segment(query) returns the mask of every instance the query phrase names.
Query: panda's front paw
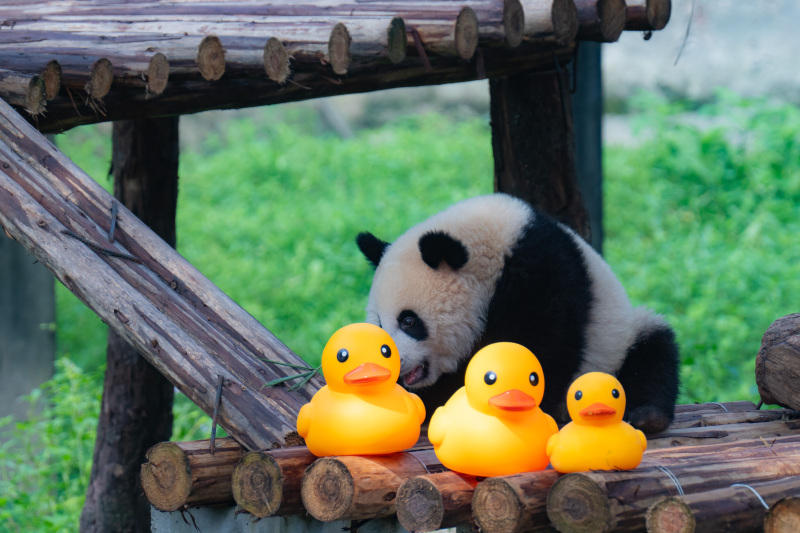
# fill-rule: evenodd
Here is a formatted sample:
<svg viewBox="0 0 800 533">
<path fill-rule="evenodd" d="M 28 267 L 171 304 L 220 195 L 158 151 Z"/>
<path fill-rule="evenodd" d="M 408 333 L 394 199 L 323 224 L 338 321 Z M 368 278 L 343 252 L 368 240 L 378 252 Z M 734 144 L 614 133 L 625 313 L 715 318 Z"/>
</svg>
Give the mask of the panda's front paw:
<svg viewBox="0 0 800 533">
<path fill-rule="evenodd" d="M 673 418 L 673 413 L 665 412 L 652 405 L 646 405 L 633 409 L 629 414 L 628 421 L 631 425 L 647 434 L 656 433 L 663 431 L 669 426 Z"/>
</svg>

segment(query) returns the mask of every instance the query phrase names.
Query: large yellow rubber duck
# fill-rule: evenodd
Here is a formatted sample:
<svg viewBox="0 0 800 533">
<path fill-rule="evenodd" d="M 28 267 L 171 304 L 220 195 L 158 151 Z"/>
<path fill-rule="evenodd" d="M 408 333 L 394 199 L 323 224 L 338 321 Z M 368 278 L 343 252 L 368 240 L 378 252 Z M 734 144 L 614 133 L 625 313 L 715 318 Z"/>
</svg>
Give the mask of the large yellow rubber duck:
<svg viewBox="0 0 800 533">
<path fill-rule="evenodd" d="M 578 377 L 568 389 L 567 405 L 572 421 L 551 438 L 547 445 L 547 453 L 554 469 L 562 473 L 595 470 L 629 470 L 637 467 L 641 462 L 647 443 L 645 434 L 622 420 L 626 404 L 625 393 L 620 383 L 614 376 L 599 372 L 591 372 Z"/>
<path fill-rule="evenodd" d="M 543 397 L 545 382 L 541 365 L 532 352 L 519 344 L 503 342 L 489 345 L 475 354 L 466 369 L 465 386 L 455 392 L 446 404 L 435 411 L 429 425 L 428 437 L 439 460 L 451 470 L 477 476 L 496 476 L 545 469 L 549 462 L 545 450 L 547 439 L 558 431 L 556 421 L 538 407 Z"/>
<path fill-rule="evenodd" d="M 419 397 L 408 392 L 396 383 L 400 370 L 400 360 L 396 346 L 390 335 L 378 326 L 358 322 L 339 329 L 328 341 L 322 353 L 322 369 L 326 383 L 300 411 L 297 420 L 297 432 L 304 438 L 309 451 L 317 456 L 386 454 L 401 451 L 414 445 L 419 437 L 421 425 L 425 418 L 425 408 Z"/>
</svg>

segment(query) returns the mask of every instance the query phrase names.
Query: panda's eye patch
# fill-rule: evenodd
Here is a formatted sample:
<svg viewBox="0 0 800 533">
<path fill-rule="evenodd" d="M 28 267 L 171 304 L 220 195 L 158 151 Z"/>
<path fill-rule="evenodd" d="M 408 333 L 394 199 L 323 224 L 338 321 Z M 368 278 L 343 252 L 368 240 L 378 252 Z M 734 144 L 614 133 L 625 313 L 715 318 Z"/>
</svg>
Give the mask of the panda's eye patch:
<svg viewBox="0 0 800 533">
<path fill-rule="evenodd" d="M 533 386 L 537 386 L 539 383 L 539 377 L 537 373 L 536 372 L 532 372 L 529 377 L 530 384 Z"/>
<path fill-rule="evenodd" d="M 409 329 L 413 327 L 416 323 L 415 317 L 409 315 L 404 317 L 401 320 L 401 327 L 405 329 Z"/>
<path fill-rule="evenodd" d="M 615 389 L 614 389 L 611 391 L 612 397 L 616 399 L 620 397 L 620 395 L 619 390 Z"/>
<path fill-rule="evenodd" d="M 497 380 L 497 376 L 495 372 L 493 371 L 489 371 L 485 374 L 484 379 L 485 383 L 489 385 L 493 385 L 496 381 Z"/>
<path fill-rule="evenodd" d="M 391 348 L 387 345 L 382 345 L 381 348 L 381 354 L 386 358 L 390 358 L 392 353 Z"/>
<path fill-rule="evenodd" d="M 409 310 L 403 310 L 398 315 L 397 320 L 399 329 L 412 338 L 418 341 L 424 341 L 428 336 L 428 331 L 423 320 L 413 311 Z"/>
<path fill-rule="evenodd" d="M 581 400 L 583 396 L 583 395 L 582 391 L 578 390 L 577 392 L 576 390 L 575 396 L 574 396 L 576 400 Z"/>
<path fill-rule="evenodd" d="M 348 350 L 344 349 L 340 349 L 337 353 L 337 360 L 342 363 L 344 363 L 349 358 L 349 354 Z"/>
</svg>

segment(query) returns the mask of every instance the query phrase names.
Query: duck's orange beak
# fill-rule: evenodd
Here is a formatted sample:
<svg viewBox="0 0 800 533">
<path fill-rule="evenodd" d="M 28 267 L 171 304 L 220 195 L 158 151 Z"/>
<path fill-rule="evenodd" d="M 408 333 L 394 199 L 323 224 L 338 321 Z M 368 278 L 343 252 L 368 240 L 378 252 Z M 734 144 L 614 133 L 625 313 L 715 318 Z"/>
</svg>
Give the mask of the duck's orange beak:
<svg viewBox="0 0 800 533">
<path fill-rule="evenodd" d="M 617 410 L 604 404 L 599 402 L 597 402 L 580 411 L 579 414 L 583 417 L 597 418 L 601 418 L 615 415 Z"/>
<path fill-rule="evenodd" d="M 536 402 L 534 398 L 517 389 L 511 389 L 489 399 L 489 404 L 499 409 L 506 411 L 525 411 L 530 410 L 536 407 Z"/>
<path fill-rule="evenodd" d="M 344 376 L 344 382 L 349 385 L 362 385 L 382 382 L 390 379 L 391 373 L 389 370 L 377 364 L 368 362 L 362 364 Z"/>
</svg>

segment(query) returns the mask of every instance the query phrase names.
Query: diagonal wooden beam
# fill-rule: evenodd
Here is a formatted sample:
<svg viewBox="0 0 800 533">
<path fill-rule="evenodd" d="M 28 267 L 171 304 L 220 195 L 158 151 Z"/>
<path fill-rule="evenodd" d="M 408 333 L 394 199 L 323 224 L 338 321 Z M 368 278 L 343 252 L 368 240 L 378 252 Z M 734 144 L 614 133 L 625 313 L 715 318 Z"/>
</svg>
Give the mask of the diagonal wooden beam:
<svg viewBox="0 0 800 533">
<path fill-rule="evenodd" d="M 113 197 L 48 141 L 7 104 L 0 100 L 0 225 L 38 259 L 72 292 L 152 363 L 170 381 L 208 414 L 213 413 L 218 376 L 223 376 L 224 384 L 217 422 L 247 449 L 268 449 L 273 443 L 284 444 L 287 433 L 294 431 L 297 412 L 322 384 L 318 375 L 299 391 L 289 391 L 285 386 L 265 387 L 266 382 L 298 372 L 290 368 L 265 362 L 264 359 L 302 365 L 302 360 L 123 206 L 119 206 L 114 243 L 108 241 Z"/>
</svg>

